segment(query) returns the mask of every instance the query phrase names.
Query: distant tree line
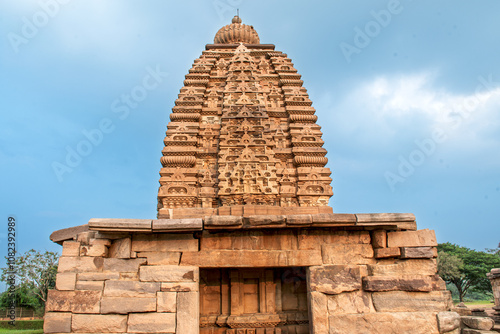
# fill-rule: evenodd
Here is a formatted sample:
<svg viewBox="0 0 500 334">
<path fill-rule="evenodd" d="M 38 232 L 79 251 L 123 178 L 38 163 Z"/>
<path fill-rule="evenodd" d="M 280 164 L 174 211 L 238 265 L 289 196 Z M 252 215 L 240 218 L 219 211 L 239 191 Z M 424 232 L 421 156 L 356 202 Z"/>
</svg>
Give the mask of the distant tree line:
<svg viewBox="0 0 500 334">
<path fill-rule="evenodd" d="M 492 298 L 492 291 L 491 284 L 486 274 L 494 268 L 500 268 L 500 246 L 496 249 L 486 249 L 486 251 L 478 251 L 447 242 L 438 245 L 438 273 L 443 280 L 452 287 L 451 291 L 456 293 L 459 301 L 463 302 L 466 295 L 477 295 Z"/>
</svg>

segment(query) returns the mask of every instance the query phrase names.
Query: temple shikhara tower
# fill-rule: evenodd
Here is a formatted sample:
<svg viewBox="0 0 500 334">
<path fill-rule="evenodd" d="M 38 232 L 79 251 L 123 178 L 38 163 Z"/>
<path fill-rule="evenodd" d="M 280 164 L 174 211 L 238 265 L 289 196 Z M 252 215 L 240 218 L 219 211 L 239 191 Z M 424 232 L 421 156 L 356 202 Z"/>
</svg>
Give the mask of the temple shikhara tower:
<svg viewBox="0 0 500 334">
<path fill-rule="evenodd" d="M 58 271 L 56 289 L 49 292 L 45 318 L 45 333 L 299 334 L 370 333 L 397 333 L 420 334 L 459 333 L 451 309 L 451 296 L 436 272 L 437 243 L 433 230 L 417 230 L 414 214 L 388 213 L 368 214 L 334 213 L 328 202 L 333 194 L 320 123 L 301 79 L 289 57 L 271 44 L 262 44 L 256 31 L 236 16 L 229 25 L 221 28 L 189 70 L 171 113 L 161 158 L 157 219 L 91 219 L 87 224 L 54 232 L 50 239 L 63 245 Z"/>
</svg>

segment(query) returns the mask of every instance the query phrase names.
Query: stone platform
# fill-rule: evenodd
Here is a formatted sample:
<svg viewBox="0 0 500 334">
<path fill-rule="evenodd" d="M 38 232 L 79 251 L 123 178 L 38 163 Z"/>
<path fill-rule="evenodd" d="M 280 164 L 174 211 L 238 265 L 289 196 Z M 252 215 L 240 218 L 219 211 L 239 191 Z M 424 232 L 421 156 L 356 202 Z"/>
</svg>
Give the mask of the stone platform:
<svg viewBox="0 0 500 334">
<path fill-rule="evenodd" d="M 438 327 L 437 313 L 452 309 L 451 297 L 442 280 L 436 274 L 437 243 L 433 230 L 416 230 L 415 216 L 411 214 L 305 214 L 291 215 L 210 216 L 202 218 L 142 220 L 128 219 L 91 219 L 87 225 L 53 232 L 51 239 L 64 247 L 59 263 L 56 288 L 50 291 L 46 310 L 45 333 L 119 333 L 245 333 L 404 333 L 421 334 L 444 333 Z"/>
</svg>

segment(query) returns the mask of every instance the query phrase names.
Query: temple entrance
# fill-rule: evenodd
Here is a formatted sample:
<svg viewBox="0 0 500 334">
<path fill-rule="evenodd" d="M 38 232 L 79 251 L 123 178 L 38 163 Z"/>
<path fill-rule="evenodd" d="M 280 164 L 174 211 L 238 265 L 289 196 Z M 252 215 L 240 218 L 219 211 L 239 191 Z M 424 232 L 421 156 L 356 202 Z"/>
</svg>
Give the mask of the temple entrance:
<svg viewBox="0 0 500 334">
<path fill-rule="evenodd" d="M 274 268 L 216 269 L 200 269 L 200 334 L 309 334 L 306 274 L 305 268 L 299 267 L 292 268 Z"/>
</svg>

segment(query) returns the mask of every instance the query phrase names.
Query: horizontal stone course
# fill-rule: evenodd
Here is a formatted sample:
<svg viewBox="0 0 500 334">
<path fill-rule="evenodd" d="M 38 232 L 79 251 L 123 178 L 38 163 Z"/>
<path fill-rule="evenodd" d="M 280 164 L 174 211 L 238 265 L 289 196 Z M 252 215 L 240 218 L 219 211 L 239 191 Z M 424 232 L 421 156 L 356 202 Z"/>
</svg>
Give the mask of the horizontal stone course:
<svg viewBox="0 0 500 334">
<path fill-rule="evenodd" d="M 116 280 L 109 280 L 105 282 L 103 296 L 110 297 L 125 297 L 148 298 L 156 298 L 156 292 L 160 290 L 160 282 L 140 282 L 136 281 Z"/>
<path fill-rule="evenodd" d="M 408 259 L 429 258 L 437 258 L 437 248 L 435 247 L 404 247 L 402 248 L 401 249 L 401 258 L 404 259 Z"/>
<path fill-rule="evenodd" d="M 433 230 L 424 229 L 424 230 L 415 231 L 395 232 L 388 232 L 388 247 L 433 247 L 437 246 L 437 243 L 435 233 Z"/>
<path fill-rule="evenodd" d="M 152 232 L 152 220 L 148 219 L 125 219 L 103 218 L 91 218 L 88 223 L 90 230 L 106 232 L 118 232 L 122 231 L 127 232 Z"/>
<path fill-rule="evenodd" d="M 99 303 L 102 293 L 101 291 L 66 291 L 48 290 L 47 301 L 45 308 L 46 312 L 62 312 L 83 313 L 87 313 L 91 314 L 100 312 L 100 307 Z"/>
<path fill-rule="evenodd" d="M 339 265 L 350 264 L 371 264 L 375 263 L 374 252 L 371 244 L 323 244 L 322 247 L 322 259 L 324 264 L 335 264 Z"/>
<path fill-rule="evenodd" d="M 128 333 L 176 333 L 176 313 L 131 313 L 128 317 Z M 183 322 L 189 322 L 192 320 L 183 319 Z M 191 322 L 197 322 L 194 318 Z M 178 334 L 183 333 L 179 331 Z"/>
<path fill-rule="evenodd" d="M 72 331 L 78 333 L 123 333 L 127 332 L 127 315 L 93 315 L 73 314 L 72 319 Z"/>
<path fill-rule="evenodd" d="M 198 251 L 198 240 L 194 238 L 193 234 L 135 234 L 132 239 L 132 252 L 158 252 L 181 251 Z"/>
<path fill-rule="evenodd" d="M 198 267 L 186 266 L 181 267 L 177 266 L 168 266 L 165 265 L 161 266 L 140 266 L 139 277 L 140 281 L 147 282 L 194 282 L 198 281 L 199 273 Z"/>
<path fill-rule="evenodd" d="M 428 292 L 442 289 L 441 283 L 439 277 L 416 275 L 406 275 L 404 276 L 369 276 L 363 278 L 363 289 L 366 291 L 371 291 L 375 292 L 382 291 L 403 291 L 424 292 Z"/>
<path fill-rule="evenodd" d="M 388 292 L 374 292 L 372 295 L 374 306 L 377 312 L 430 312 L 447 311 L 453 306 L 450 291 L 417 292 L 395 291 L 390 291 Z"/>
<path fill-rule="evenodd" d="M 157 308 L 157 301 L 156 296 L 152 298 L 123 297 L 103 297 L 101 301 L 101 314 L 126 314 L 134 312 L 156 312 Z"/>
</svg>

